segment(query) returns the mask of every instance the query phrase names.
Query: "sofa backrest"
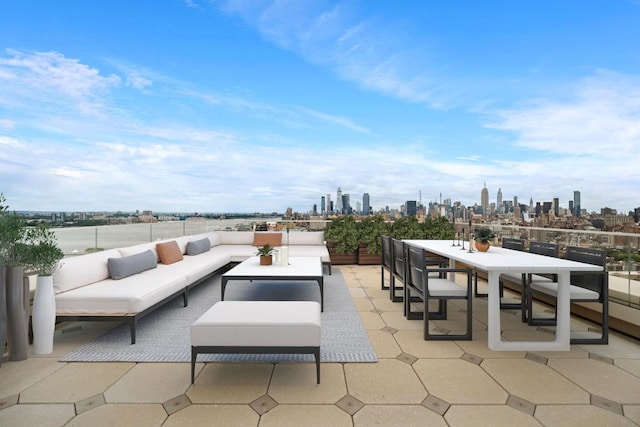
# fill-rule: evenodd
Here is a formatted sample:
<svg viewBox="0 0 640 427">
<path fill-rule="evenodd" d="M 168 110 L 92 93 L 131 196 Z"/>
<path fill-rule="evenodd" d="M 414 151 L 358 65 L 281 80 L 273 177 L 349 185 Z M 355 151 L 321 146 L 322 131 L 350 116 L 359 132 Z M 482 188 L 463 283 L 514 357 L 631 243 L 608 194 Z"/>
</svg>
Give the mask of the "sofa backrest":
<svg viewBox="0 0 640 427">
<path fill-rule="evenodd" d="M 219 231 L 218 233 L 221 245 L 252 245 L 254 238 L 254 231 Z"/>
<path fill-rule="evenodd" d="M 288 232 L 290 233 L 283 232 L 282 242 L 285 246 L 287 243 L 292 246 L 297 245 L 304 245 L 308 246 L 319 245 L 325 245 L 324 232 L 322 231 L 316 231 L 314 232 Z"/>
<path fill-rule="evenodd" d="M 108 263 L 108 258 L 120 258 L 122 254 L 116 249 L 107 250 L 64 259 L 61 267 L 53 274 L 53 286 L 55 294 L 77 288 L 109 278 Z"/>
<path fill-rule="evenodd" d="M 122 248 L 117 248 L 123 258 L 124 257 L 141 253 L 147 250 L 151 250 L 156 256 L 156 260 L 158 257 L 156 246 L 156 242 L 150 242 L 148 243 L 144 243 L 126 247 Z"/>
</svg>

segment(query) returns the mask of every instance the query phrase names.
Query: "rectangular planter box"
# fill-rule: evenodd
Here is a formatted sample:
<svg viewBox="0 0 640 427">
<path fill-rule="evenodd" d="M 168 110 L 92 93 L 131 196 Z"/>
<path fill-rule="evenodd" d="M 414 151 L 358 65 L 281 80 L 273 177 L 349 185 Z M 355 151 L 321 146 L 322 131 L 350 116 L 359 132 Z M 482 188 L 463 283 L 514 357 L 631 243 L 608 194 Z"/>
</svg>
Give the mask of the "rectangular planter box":
<svg viewBox="0 0 640 427">
<path fill-rule="evenodd" d="M 366 244 L 362 244 L 359 246 L 358 259 L 358 265 L 381 265 L 381 254 L 369 254 L 367 250 L 368 250 L 368 246 Z"/>
<path fill-rule="evenodd" d="M 356 251 L 350 254 L 338 254 L 335 247 L 329 243 L 327 243 L 327 247 L 329 251 L 331 263 L 333 265 L 339 265 L 358 264 L 358 252 Z"/>
</svg>

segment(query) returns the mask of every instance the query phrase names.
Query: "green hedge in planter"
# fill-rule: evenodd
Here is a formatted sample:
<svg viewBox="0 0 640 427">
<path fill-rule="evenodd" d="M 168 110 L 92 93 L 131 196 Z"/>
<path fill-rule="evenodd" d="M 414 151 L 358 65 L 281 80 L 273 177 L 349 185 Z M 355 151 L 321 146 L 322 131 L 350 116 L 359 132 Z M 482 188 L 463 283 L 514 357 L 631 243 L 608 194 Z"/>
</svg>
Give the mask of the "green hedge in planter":
<svg viewBox="0 0 640 427">
<path fill-rule="evenodd" d="M 390 225 L 386 223 L 383 217 L 379 215 L 369 216 L 362 219 L 357 225 L 359 242 L 367 245 L 367 254 L 382 254 L 381 240 L 381 236 L 389 233 Z"/>
<path fill-rule="evenodd" d="M 334 219 L 329 223 L 326 226 L 324 231 L 326 240 L 335 244 L 337 253 L 342 254 L 350 254 L 356 251 L 359 247 L 358 232 L 355 220 L 352 216 L 342 216 Z"/>
<path fill-rule="evenodd" d="M 391 237 L 398 240 L 411 239 L 425 239 L 426 235 L 424 229 L 415 216 L 406 216 L 398 219 L 393 223 L 391 231 Z"/>
<path fill-rule="evenodd" d="M 426 239 L 437 240 L 442 240 L 453 239 L 455 236 L 455 232 L 452 223 L 445 217 L 440 216 L 438 217 L 430 217 L 425 220 L 422 224 L 423 229 Z"/>
</svg>

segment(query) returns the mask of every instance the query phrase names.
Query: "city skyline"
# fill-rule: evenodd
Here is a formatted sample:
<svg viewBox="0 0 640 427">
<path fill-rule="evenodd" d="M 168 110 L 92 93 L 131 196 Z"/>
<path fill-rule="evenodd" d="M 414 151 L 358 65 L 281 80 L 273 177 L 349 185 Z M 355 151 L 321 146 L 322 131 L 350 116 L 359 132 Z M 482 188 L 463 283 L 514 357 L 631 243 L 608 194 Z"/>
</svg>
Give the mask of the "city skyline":
<svg viewBox="0 0 640 427">
<path fill-rule="evenodd" d="M 557 216 L 560 209 L 565 209 L 575 216 L 579 216 L 583 210 L 588 213 L 600 211 L 604 209 L 616 211 L 620 215 L 625 215 L 636 212 L 640 206 L 635 207 L 627 211 L 619 211 L 609 206 L 602 206 L 589 210 L 583 209 L 581 202 L 581 191 L 573 190 L 572 198 L 566 200 L 566 205 L 560 202 L 561 198 L 555 196 L 539 199 L 530 198 L 528 203 L 521 203 L 517 194 L 503 199 L 502 188 L 498 188 L 493 202 L 489 191 L 485 182 L 480 192 L 479 199 L 468 204 L 445 196 L 444 200 L 448 200 L 451 205 L 459 203 L 467 208 L 479 208 L 482 213 L 506 213 L 501 210 L 509 204 L 512 209 L 517 205 L 523 205 L 533 209 L 537 204 L 542 205 L 548 204 Z M 435 199 L 429 199 L 425 202 L 422 201 L 422 191 L 420 191 L 417 199 L 409 199 L 396 206 L 385 205 L 379 206 L 370 203 L 371 196 L 368 192 L 362 193 L 362 209 L 356 209 L 357 212 L 366 215 L 390 209 L 398 211 L 409 202 L 416 202 L 425 206 L 432 203 L 443 204 L 443 196 L 441 192 Z M 343 202 L 345 196 L 350 197 L 350 193 L 342 191 L 342 187 L 337 188 L 335 199 L 340 200 L 341 204 L 332 204 L 331 194 L 321 195 L 319 205 L 314 203 L 314 207 L 320 206 L 318 213 L 344 213 L 345 208 Z M 371 211 L 365 211 L 365 206 L 371 207 Z M 490 210 L 493 205 L 495 211 Z"/>
<path fill-rule="evenodd" d="M 112 3 L 92 2 L 46 2 L 28 0 L 0 3 L 0 189 L 13 209 L 59 211 L 125 211 L 238 212 L 309 211 L 323 193 L 341 186 L 356 205 L 369 192 L 372 207 L 399 206 L 409 200 L 432 200 L 440 194 L 468 206 L 478 203 L 478 185 L 486 181 L 493 201 L 499 188 L 505 199 L 559 200 L 565 207 L 576 189 L 581 192 L 581 208 L 591 212 L 607 206 L 623 213 L 640 206 L 640 151 L 640 58 L 636 52 L 640 41 L 640 3 L 632 0 L 508 2 L 380 2 L 317 0 L 305 2 L 267 0 L 254 3 L 237 0 Z"/>
</svg>

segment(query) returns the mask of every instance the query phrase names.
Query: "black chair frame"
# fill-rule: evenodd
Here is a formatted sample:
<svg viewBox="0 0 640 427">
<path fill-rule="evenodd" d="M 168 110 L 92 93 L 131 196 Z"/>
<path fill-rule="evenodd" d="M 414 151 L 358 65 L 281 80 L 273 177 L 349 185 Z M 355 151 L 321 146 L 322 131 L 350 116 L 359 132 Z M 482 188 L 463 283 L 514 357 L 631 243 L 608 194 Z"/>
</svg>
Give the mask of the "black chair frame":
<svg viewBox="0 0 640 427">
<path fill-rule="evenodd" d="M 570 278 L 571 285 L 587 289 L 592 291 L 598 293 L 598 300 L 572 298 L 571 302 L 596 302 L 602 304 L 602 316 L 600 321 L 602 329 L 601 337 L 595 338 L 571 338 L 571 344 L 608 344 L 609 315 L 608 298 L 608 274 L 606 270 L 606 252 L 599 249 L 568 246 L 566 249 L 565 259 L 585 263 L 602 266 L 604 271 L 598 272 L 572 272 Z M 530 315 L 528 321 L 529 325 L 555 325 L 557 320 L 557 303 L 556 305 L 553 318 L 534 318 Z M 529 287 L 528 308 L 529 312 L 532 313 L 532 300 L 535 295 L 551 296 L 547 294 Z"/>
<path fill-rule="evenodd" d="M 413 292 L 419 295 L 422 300 L 423 306 L 422 316 L 425 340 L 472 340 L 472 270 L 468 268 L 428 268 L 427 264 L 429 259 L 423 249 L 410 246 L 405 244 L 406 263 L 407 269 L 404 293 L 405 305 L 409 311 L 411 293 Z M 429 320 L 442 320 L 441 312 L 446 320 L 447 301 L 451 299 L 467 299 L 467 320 L 465 333 L 460 335 L 452 335 L 430 334 L 429 329 Z M 466 296 L 433 296 L 429 291 L 429 278 L 430 273 L 437 273 L 437 279 L 446 279 L 447 273 L 465 273 L 467 277 L 467 287 Z M 438 300 L 440 311 L 436 313 L 429 312 L 428 304 L 431 299 Z"/>
<path fill-rule="evenodd" d="M 381 290 L 389 290 L 390 286 L 385 285 L 385 269 L 389 274 L 389 282 L 393 281 L 392 266 L 393 259 L 392 250 L 392 241 L 391 237 L 383 235 L 381 238 L 382 242 L 381 243 L 382 252 L 381 257 Z"/>
</svg>

